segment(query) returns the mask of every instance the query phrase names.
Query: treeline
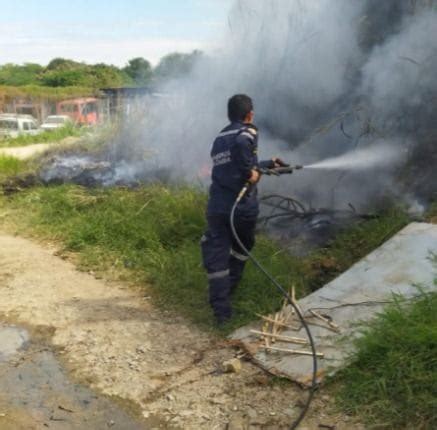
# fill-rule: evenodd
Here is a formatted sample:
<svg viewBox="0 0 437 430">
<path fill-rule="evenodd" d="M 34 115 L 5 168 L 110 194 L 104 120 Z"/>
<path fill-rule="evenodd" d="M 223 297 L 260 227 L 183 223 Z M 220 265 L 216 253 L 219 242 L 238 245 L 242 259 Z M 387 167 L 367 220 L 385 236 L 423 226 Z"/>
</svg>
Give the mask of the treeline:
<svg viewBox="0 0 437 430">
<path fill-rule="evenodd" d="M 98 88 L 128 86 L 141 86 L 152 85 L 167 79 L 176 78 L 189 73 L 197 59 L 203 54 L 199 51 L 194 51 L 189 54 L 174 53 L 164 56 L 156 67 L 152 67 L 149 61 L 141 57 L 130 59 L 125 67 L 120 68 L 115 66 L 102 63 L 92 65 L 63 58 L 55 58 L 46 66 L 34 63 L 26 63 L 21 65 L 9 63 L 0 66 L 0 85 L 13 86 L 26 86 L 31 85 L 51 87 L 77 87 Z"/>
</svg>

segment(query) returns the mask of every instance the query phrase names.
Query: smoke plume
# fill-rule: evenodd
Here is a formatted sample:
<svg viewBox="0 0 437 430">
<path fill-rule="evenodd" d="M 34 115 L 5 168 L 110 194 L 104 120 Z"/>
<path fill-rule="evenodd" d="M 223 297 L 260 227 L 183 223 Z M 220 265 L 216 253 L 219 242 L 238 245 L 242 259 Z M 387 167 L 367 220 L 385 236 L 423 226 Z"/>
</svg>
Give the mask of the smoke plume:
<svg viewBox="0 0 437 430">
<path fill-rule="evenodd" d="M 210 147 L 215 136 L 226 123 L 226 100 L 235 93 L 248 93 L 254 100 L 257 125 L 260 129 L 260 155 L 266 159 L 276 154 L 293 163 L 307 164 L 348 153 L 351 158 L 357 149 L 382 145 L 393 148 L 385 154 L 400 152 L 413 158 L 421 154 L 432 163 L 437 161 L 435 146 L 436 131 L 437 81 L 437 0 L 362 0 L 237 0 L 230 11 L 227 34 L 222 35 L 220 50 L 201 56 L 190 76 L 167 83 L 160 91 L 166 96 L 144 101 L 140 124 L 127 123 L 121 136 L 114 144 L 111 155 L 114 159 L 135 160 L 137 169 L 164 168 L 173 179 L 195 180 L 207 170 Z M 264 180 L 260 187 L 265 191 L 281 186 L 281 192 L 309 200 L 318 206 L 343 206 L 350 202 L 359 207 L 370 206 L 384 195 L 403 192 L 397 163 L 386 162 L 373 169 L 347 173 L 307 170 L 288 178 Z M 435 196 L 437 178 L 428 172 L 426 182 L 429 189 L 426 198 Z M 150 157 L 139 166 L 138 160 L 146 151 Z"/>
</svg>

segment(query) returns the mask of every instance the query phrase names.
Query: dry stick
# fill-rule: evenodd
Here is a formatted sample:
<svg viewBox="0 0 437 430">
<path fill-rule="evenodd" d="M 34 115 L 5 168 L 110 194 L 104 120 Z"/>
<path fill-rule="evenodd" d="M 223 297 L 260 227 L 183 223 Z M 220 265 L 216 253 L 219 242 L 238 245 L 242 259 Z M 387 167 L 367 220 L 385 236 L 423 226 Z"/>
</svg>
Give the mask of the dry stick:
<svg viewBox="0 0 437 430">
<path fill-rule="evenodd" d="M 267 321 L 263 326 L 262 331 L 266 333 L 266 335 L 269 327 L 269 323 Z M 265 346 L 268 347 L 270 346 L 270 340 L 268 336 L 265 336 L 264 338 Z"/>
<path fill-rule="evenodd" d="M 135 214 L 136 216 L 140 214 L 150 203 L 152 199 L 151 199 L 147 201 L 146 202 Z"/>
<path fill-rule="evenodd" d="M 277 331 L 278 315 L 279 314 L 275 313 L 274 318 L 274 322 L 273 324 L 271 333 L 274 335 L 275 335 Z M 274 337 L 271 339 L 272 343 L 275 343 L 275 339 Z"/>
<path fill-rule="evenodd" d="M 286 311 L 287 303 L 288 305 L 288 301 L 285 297 L 281 308 L 279 312 L 279 317 L 280 315 L 279 322 L 283 324 L 284 324 L 287 322 L 288 318 Z M 278 327 L 281 328 L 281 326 Z"/>
<path fill-rule="evenodd" d="M 320 324 L 314 321 L 313 321 L 306 319 L 306 323 L 309 325 L 311 325 L 323 328 L 327 330 L 329 330 L 333 332 L 338 333 L 340 332 L 340 329 L 336 329 L 330 326 L 324 324 Z"/>
<path fill-rule="evenodd" d="M 256 334 L 262 336 L 274 337 L 276 340 L 280 341 L 293 343 L 300 344 L 309 344 L 308 340 L 302 338 L 286 336 L 278 334 L 267 333 L 262 331 L 254 330 L 250 330 L 251 333 Z"/>
<path fill-rule="evenodd" d="M 313 310 L 308 311 L 312 314 L 312 315 L 328 324 L 330 327 L 336 330 L 339 330 L 340 328 L 339 326 L 327 318 L 326 318 L 317 312 Z"/>
<path fill-rule="evenodd" d="M 300 327 L 297 327 L 293 326 L 283 323 L 278 323 L 279 326 L 290 329 L 295 331 L 300 330 Z M 266 321 L 270 323 L 274 323 L 275 322 L 272 318 L 256 313 L 255 315 Z"/>
<path fill-rule="evenodd" d="M 294 286 L 292 286 L 289 292 L 289 297 L 291 298 L 291 302 L 294 303 L 295 303 L 294 292 Z M 294 307 L 292 305 L 291 307 L 291 314 L 294 316 L 296 312 Z"/>
<path fill-rule="evenodd" d="M 302 315 L 303 315 L 302 309 L 301 308 L 298 303 L 296 299 L 295 292 L 295 288 L 293 284 L 292 289 L 292 296 L 291 298 L 293 303 Z"/>
<path fill-rule="evenodd" d="M 301 355 L 306 355 L 311 356 L 313 355 L 312 351 L 296 350 L 292 350 L 283 348 L 273 347 L 267 347 L 263 346 L 264 349 L 269 350 L 281 352 L 284 352 L 292 354 Z M 316 356 L 319 358 L 324 358 L 324 354 L 322 353 L 316 353 Z"/>
</svg>

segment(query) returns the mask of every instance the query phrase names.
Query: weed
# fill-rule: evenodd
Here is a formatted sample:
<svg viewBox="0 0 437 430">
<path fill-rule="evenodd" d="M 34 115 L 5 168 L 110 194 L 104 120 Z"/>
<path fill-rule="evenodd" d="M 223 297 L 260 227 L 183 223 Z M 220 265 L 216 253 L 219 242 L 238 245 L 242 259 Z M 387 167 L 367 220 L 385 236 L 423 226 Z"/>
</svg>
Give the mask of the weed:
<svg viewBox="0 0 437 430">
<path fill-rule="evenodd" d="M 347 412 L 360 415 L 371 428 L 400 429 L 437 429 L 437 293 L 428 293 L 423 293 L 408 306 L 399 300 L 388 308 L 364 330 L 363 336 L 356 340 L 356 352 L 352 357 L 350 366 L 341 371 L 335 379 L 341 383 L 338 392 L 339 405 Z"/>
<path fill-rule="evenodd" d="M 93 89 L 89 88 L 71 86 L 65 87 L 51 87 L 35 85 L 12 86 L 0 85 L 0 97 L 4 99 L 9 100 L 16 98 L 39 98 L 45 100 L 59 101 L 64 99 L 97 95 L 97 91 Z"/>
<path fill-rule="evenodd" d="M 0 155 L 0 181 L 7 177 L 16 175 L 24 170 L 27 164 L 26 162 L 18 159 L 14 157 L 8 156 Z"/>
<path fill-rule="evenodd" d="M 80 129 L 71 124 L 54 130 L 48 131 L 44 131 L 38 134 L 34 135 L 19 135 L 18 137 L 1 139 L 0 142 L 0 147 L 11 147 L 24 146 L 39 143 L 58 142 L 70 136 L 79 136 L 84 132 Z"/>
<path fill-rule="evenodd" d="M 125 276 L 129 273 L 136 282 L 151 285 L 150 291 L 157 303 L 176 310 L 198 324 L 210 325 L 212 320 L 207 300 L 207 280 L 201 261 L 199 240 L 205 228 L 204 211 L 206 196 L 198 190 L 185 186 L 170 188 L 158 185 L 129 189 L 89 189 L 65 185 L 56 187 L 37 188 L 21 193 L 9 200 L 2 200 L 9 211 L 15 208 L 14 220 L 22 226 L 27 225 L 28 230 L 41 236 L 62 241 L 67 250 L 79 253 L 81 267 L 85 269 L 119 271 Z M 255 255 L 287 290 L 295 284 L 299 296 L 317 287 L 348 267 L 404 225 L 406 219 L 397 210 L 382 215 L 381 219 L 369 221 L 352 229 L 332 242 L 326 249 L 304 258 L 295 257 L 280 249 L 278 244 L 263 236 L 258 237 Z M 235 293 L 233 300 L 235 315 L 230 325 L 225 328 L 229 331 L 254 319 L 255 313 L 268 313 L 277 310 L 282 300 L 280 295 L 252 264 L 248 264 L 243 281 Z M 330 261 L 328 270 L 326 261 Z"/>
<path fill-rule="evenodd" d="M 435 203 L 431 204 L 426 214 L 426 218 L 429 222 L 433 223 L 437 223 L 437 202 L 433 202 Z"/>
</svg>

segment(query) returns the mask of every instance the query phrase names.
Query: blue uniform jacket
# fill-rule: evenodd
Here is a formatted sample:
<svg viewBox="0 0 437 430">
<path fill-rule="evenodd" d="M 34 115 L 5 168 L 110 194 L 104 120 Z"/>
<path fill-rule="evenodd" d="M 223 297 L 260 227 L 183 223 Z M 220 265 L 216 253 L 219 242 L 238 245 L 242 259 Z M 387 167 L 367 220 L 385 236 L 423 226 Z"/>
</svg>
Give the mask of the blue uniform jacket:
<svg viewBox="0 0 437 430">
<path fill-rule="evenodd" d="M 223 129 L 216 138 L 212 146 L 211 155 L 213 164 L 212 173 L 212 183 L 210 189 L 207 211 L 207 215 L 230 214 L 233 205 L 240 191 L 250 177 L 252 169 L 256 167 L 266 167 L 271 168 L 274 164 L 272 160 L 258 162 L 257 152 L 258 142 L 258 129 L 253 125 L 234 122 Z M 259 207 L 257 197 L 257 186 L 253 185 L 238 206 L 237 211 L 239 215 L 249 218 L 256 218 L 259 212 Z"/>
</svg>

